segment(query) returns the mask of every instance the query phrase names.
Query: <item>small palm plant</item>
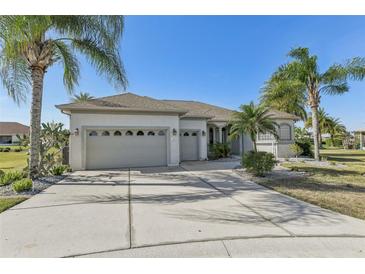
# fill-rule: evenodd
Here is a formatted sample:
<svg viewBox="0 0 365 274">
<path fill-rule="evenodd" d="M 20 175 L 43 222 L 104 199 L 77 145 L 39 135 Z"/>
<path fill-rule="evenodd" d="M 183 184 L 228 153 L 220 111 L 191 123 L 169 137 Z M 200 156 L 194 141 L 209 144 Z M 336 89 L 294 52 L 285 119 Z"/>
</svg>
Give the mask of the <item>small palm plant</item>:
<svg viewBox="0 0 365 274">
<path fill-rule="evenodd" d="M 85 92 L 81 92 L 78 94 L 74 95 L 74 97 L 72 99 L 73 102 L 81 103 L 90 101 L 91 100 L 95 98 L 95 97 L 86 92 L 84 93 Z"/>
<path fill-rule="evenodd" d="M 0 16 L 0 78 L 10 96 L 17 102 L 24 101 L 27 92 L 31 89 L 32 93 L 30 131 L 30 144 L 29 177 L 36 177 L 39 173 L 42 98 L 44 78 L 48 69 L 57 62 L 63 66 L 63 82 L 68 92 L 72 93 L 78 82 L 80 70 L 77 53 L 85 56 L 88 61 L 94 66 L 99 74 L 105 76 L 118 87 L 125 88 L 127 83 L 124 68 L 119 53 L 119 44 L 124 26 L 123 16 Z"/>
<path fill-rule="evenodd" d="M 257 144 L 256 142 L 258 133 L 270 133 L 277 138 L 277 133 L 276 129 L 278 125 L 270 118 L 269 109 L 261 105 L 256 105 L 252 102 L 249 104 L 240 106 L 240 111 L 234 112 L 232 115 L 230 123 L 231 124 L 230 133 L 230 138 L 235 139 L 241 134 L 248 134 L 253 142 L 254 147 L 254 151 L 257 152 Z"/>
</svg>

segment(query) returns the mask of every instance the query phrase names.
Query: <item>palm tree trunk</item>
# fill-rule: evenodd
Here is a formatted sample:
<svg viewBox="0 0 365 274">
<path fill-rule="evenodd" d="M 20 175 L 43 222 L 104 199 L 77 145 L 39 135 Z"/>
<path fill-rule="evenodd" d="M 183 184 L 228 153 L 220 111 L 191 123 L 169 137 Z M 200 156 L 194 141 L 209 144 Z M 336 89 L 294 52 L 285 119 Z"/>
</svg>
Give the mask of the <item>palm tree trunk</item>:
<svg viewBox="0 0 365 274">
<path fill-rule="evenodd" d="M 253 139 L 254 151 L 257 152 L 257 146 L 256 141 L 257 140 Z"/>
<path fill-rule="evenodd" d="M 31 75 L 32 79 L 32 96 L 31 109 L 30 132 L 30 149 L 29 172 L 29 177 L 32 178 L 39 176 L 39 167 L 40 147 L 41 119 L 42 97 L 43 90 L 44 70 L 39 67 L 31 67 L 32 71 Z"/>
<path fill-rule="evenodd" d="M 314 107 L 312 104 L 311 108 L 312 112 L 312 128 L 313 132 L 314 148 L 314 156 L 315 160 L 320 160 L 319 147 L 319 134 L 318 115 L 318 109 L 316 105 Z"/>
</svg>

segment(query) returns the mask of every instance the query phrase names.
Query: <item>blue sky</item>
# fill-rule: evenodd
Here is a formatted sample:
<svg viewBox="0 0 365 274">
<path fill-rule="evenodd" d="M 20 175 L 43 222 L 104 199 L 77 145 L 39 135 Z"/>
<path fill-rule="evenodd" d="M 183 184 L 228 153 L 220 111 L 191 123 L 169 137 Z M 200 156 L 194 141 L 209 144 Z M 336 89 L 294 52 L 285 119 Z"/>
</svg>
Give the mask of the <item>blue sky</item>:
<svg viewBox="0 0 365 274">
<path fill-rule="evenodd" d="M 263 83 L 279 65 L 287 61 L 286 53 L 293 47 L 301 46 L 310 48 L 311 52 L 318 55 L 320 67 L 322 71 L 335 62 L 341 62 L 351 57 L 365 56 L 365 17 L 337 16 L 174 16 L 127 16 L 121 50 L 129 82 L 128 91 L 157 98 L 197 100 L 229 108 L 236 109 L 240 104 L 258 100 Z M 341 119 L 350 130 L 361 127 L 365 129 L 365 82 L 350 82 L 350 92 L 341 96 L 323 96 L 321 104 L 329 114 Z M 60 121 L 68 126 L 68 117 L 60 113 L 53 105 L 69 102 L 69 98 L 62 83 L 62 68 L 57 65 L 47 71 L 44 89 L 42 121 Z M 81 58 L 82 75 L 76 91 L 88 92 L 97 97 L 111 95 L 118 92 L 104 79 L 95 74 L 94 70 Z M 0 116 L 2 121 L 17 121 L 29 125 L 29 101 L 19 107 L 8 98 L 5 90 L 0 87 Z"/>
</svg>

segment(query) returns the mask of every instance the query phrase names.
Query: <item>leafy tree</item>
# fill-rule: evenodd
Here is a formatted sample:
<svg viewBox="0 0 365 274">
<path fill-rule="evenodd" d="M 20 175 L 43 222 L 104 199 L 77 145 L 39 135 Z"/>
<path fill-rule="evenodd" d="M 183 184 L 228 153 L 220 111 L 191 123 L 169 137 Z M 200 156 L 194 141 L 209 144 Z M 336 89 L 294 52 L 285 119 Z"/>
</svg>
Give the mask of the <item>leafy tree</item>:
<svg viewBox="0 0 365 274">
<path fill-rule="evenodd" d="M 77 102 L 80 103 L 89 101 L 95 98 L 95 97 L 86 92 L 85 93 L 83 92 L 78 93 L 80 94 L 74 95 L 74 97 L 72 99 L 73 102 Z"/>
<path fill-rule="evenodd" d="M 36 177 L 39 173 L 41 118 L 42 99 L 44 76 L 52 65 L 59 63 L 63 66 L 63 81 L 68 92 L 72 93 L 78 82 L 80 70 L 77 53 L 86 56 L 87 60 L 94 66 L 99 74 L 105 76 L 117 86 L 125 88 L 127 82 L 122 62 L 119 55 L 119 45 L 124 25 L 123 16 L 0 16 L 0 78 L 9 95 L 18 103 L 25 100 L 27 91 L 32 90 L 30 133 L 30 142 L 29 177 Z"/>
<path fill-rule="evenodd" d="M 290 146 L 291 151 L 295 154 L 295 155 L 297 159 L 299 155 L 300 156 L 303 152 L 303 149 L 302 148 L 299 144 L 295 143 Z"/>
<path fill-rule="evenodd" d="M 257 135 L 260 133 L 272 133 L 277 139 L 277 133 L 276 128 L 278 125 L 270 118 L 269 109 L 261 105 L 256 105 L 252 102 L 249 104 L 240 106 L 240 111 L 234 112 L 230 122 L 231 126 L 230 131 L 230 138 L 235 139 L 241 134 L 247 133 L 250 137 L 254 145 L 254 151 L 257 152 L 257 144 L 256 146 Z"/>
<path fill-rule="evenodd" d="M 349 90 L 348 79 L 357 80 L 362 80 L 365 76 L 365 59 L 357 57 L 349 60 L 342 64 L 335 64 L 331 66 L 324 72 L 320 72 L 316 55 L 311 55 L 308 48 L 297 47 L 291 50 L 288 55 L 292 60 L 278 68 L 267 82 L 271 85 L 275 85 L 292 86 L 299 85 L 302 96 L 298 96 L 299 91 L 291 88 L 286 90 L 290 95 L 284 95 L 293 98 L 298 98 L 299 103 L 301 98 L 305 98 L 306 105 L 310 107 L 312 114 L 312 123 L 314 146 L 314 156 L 316 160 L 320 160 L 319 147 L 319 131 L 318 110 L 322 94 L 334 95 L 343 94 Z M 274 89 L 268 88 L 265 90 L 263 96 L 267 98 Z"/>
</svg>

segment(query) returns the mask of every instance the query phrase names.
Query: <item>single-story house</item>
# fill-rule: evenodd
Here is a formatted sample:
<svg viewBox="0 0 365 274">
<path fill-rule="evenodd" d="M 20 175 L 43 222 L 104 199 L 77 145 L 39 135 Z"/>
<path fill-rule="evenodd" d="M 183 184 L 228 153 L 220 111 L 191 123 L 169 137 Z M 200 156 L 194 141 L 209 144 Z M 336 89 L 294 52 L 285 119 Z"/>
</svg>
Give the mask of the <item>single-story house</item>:
<svg viewBox="0 0 365 274">
<path fill-rule="evenodd" d="M 365 129 L 359 129 L 354 131 L 355 135 L 358 135 L 359 137 L 360 144 L 360 148 L 361 150 L 365 150 Z"/>
<path fill-rule="evenodd" d="M 94 99 L 86 102 L 57 105 L 55 106 L 70 117 L 70 164 L 73 170 L 153 166 L 178 166 L 181 161 L 192 160 L 206 160 L 208 156 L 208 148 L 210 144 L 230 142 L 232 154 L 240 155 L 246 151 L 252 150 L 253 146 L 249 136 L 241 136 L 235 140 L 229 140 L 229 121 L 233 111 L 228 109 L 196 101 L 172 100 L 160 100 L 131 93 L 121 93 L 123 94 Z M 273 110 L 270 113 L 279 125 L 279 140 L 275 140 L 271 134 L 260 134 L 257 141 L 259 150 L 271 152 L 278 157 L 289 157 L 291 154 L 289 146 L 294 142 L 294 122 L 298 119 L 295 115 Z"/>
<path fill-rule="evenodd" d="M 21 136 L 25 135 L 29 136 L 29 126 L 27 126 L 17 122 L 0 122 L 0 144 L 4 145 L 4 144 L 8 145 L 17 144 L 18 140 L 17 135 Z"/>
</svg>

